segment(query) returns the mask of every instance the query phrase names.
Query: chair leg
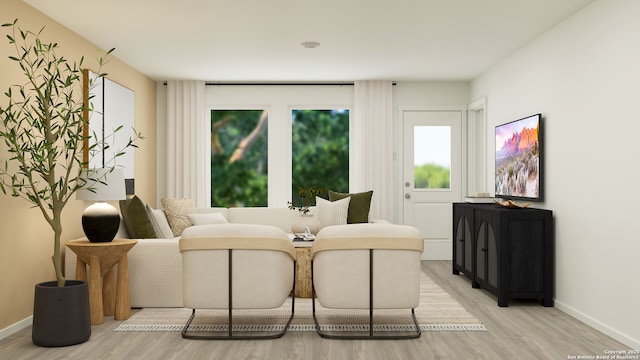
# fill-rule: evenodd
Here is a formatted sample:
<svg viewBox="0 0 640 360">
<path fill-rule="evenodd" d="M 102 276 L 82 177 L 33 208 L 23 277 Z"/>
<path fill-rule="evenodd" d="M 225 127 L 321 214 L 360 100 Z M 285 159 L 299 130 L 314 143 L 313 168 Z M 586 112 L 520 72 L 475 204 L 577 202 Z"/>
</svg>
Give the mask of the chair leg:
<svg viewBox="0 0 640 360">
<path fill-rule="evenodd" d="M 410 333 L 404 335 L 400 335 L 388 333 L 384 335 L 375 332 L 373 322 L 370 322 L 369 335 L 342 335 L 347 332 L 342 332 L 342 334 L 332 334 L 322 331 L 315 312 L 313 310 L 313 317 L 316 328 L 316 332 L 323 338 L 345 340 L 398 340 L 419 338 L 421 335 L 421 331 L 415 313 L 414 309 L 411 309 L 411 314 L 413 323 L 415 330 Z"/>
<path fill-rule="evenodd" d="M 190 332 L 189 328 L 195 316 L 196 309 L 192 309 L 192 313 L 189 319 L 184 327 L 182 331 L 182 337 L 186 339 L 203 340 L 245 340 L 276 339 L 281 337 L 285 335 L 292 320 L 294 315 L 292 309 L 292 312 L 288 319 L 288 320 L 283 329 L 279 332 L 271 334 L 265 335 L 238 335 L 237 336 L 238 332 L 229 331 L 229 335 L 197 335 L 192 331 Z"/>
</svg>

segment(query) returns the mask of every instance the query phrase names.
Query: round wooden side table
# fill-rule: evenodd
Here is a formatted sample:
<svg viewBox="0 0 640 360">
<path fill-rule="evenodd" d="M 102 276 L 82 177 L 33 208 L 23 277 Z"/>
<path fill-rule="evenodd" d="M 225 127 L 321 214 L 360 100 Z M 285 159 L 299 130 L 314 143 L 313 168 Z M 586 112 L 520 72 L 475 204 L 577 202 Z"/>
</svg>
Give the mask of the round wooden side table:
<svg viewBox="0 0 640 360">
<path fill-rule="evenodd" d="M 87 240 L 72 240 L 64 243 L 77 255 L 76 272 L 76 279 L 88 281 L 91 324 L 103 324 L 105 315 L 114 315 L 115 320 L 127 320 L 131 314 L 130 298 L 128 274 L 128 265 L 127 252 L 136 244 L 138 240 L 124 239 L 115 239 L 110 242 L 100 242 L 94 243 Z M 116 277 L 114 265 L 118 264 Z M 87 279 L 87 264 L 89 268 L 89 276 Z"/>
</svg>

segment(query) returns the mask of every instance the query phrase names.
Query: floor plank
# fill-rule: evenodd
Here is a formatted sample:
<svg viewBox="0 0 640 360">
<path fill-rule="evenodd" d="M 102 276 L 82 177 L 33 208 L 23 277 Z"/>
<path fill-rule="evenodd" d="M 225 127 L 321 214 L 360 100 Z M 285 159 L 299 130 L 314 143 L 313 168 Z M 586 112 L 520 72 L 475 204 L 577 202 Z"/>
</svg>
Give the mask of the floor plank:
<svg viewBox="0 0 640 360">
<path fill-rule="evenodd" d="M 262 341 L 207 341 L 182 339 L 179 332 L 113 332 L 120 322 L 106 316 L 104 324 L 92 326 L 92 338 L 84 344 L 62 348 L 42 348 L 32 345 L 30 327 L 0 341 L 0 359 L 102 359 L 292 359 L 496 359 L 566 359 L 570 356 L 589 356 L 604 355 L 604 350 L 629 349 L 622 344 L 554 308 L 541 307 L 538 302 L 512 301 L 507 309 L 498 307 L 495 297 L 483 290 L 472 289 L 469 280 L 462 275 L 451 275 L 451 261 L 422 261 L 422 268 L 432 279 L 452 295 L 470 312 L 486 325 L 488 332 L 423 332 L 420 339 L 397 341 L 349 341 L 321 339 L 313 332 L 289 332 L 282 339 Z"/>
</svg>

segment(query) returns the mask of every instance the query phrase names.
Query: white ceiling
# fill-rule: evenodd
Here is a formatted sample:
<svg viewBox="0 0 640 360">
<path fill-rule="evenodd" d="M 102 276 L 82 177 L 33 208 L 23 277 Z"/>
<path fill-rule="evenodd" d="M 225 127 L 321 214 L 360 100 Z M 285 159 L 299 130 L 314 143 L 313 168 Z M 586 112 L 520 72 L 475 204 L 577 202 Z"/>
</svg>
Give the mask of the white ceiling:
<svg viewBox="0 0 640 360">
<path fill-rule="evenodd" d="M 114 55 L 155 80 L 188 79 L 227 82 L 257 82 L 346 81 L 384 79 L 397 81 L 470 80 L 486 71 L 499 61 L 584 7 L 593 0 L 82 0 L 23 0 L 27 3 L 104 49 L 116 48 Z M 316 41 L 322 45 L 314 49 L 303 48 L 300 44 L 306 41 Z"/>
</svg>

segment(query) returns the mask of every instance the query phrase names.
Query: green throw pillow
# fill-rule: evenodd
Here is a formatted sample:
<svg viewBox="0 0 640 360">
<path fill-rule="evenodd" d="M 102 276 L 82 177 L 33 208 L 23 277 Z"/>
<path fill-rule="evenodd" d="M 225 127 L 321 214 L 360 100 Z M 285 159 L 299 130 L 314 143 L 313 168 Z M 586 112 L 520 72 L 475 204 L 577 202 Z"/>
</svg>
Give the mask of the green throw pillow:
<svg viewBox="0 0 640 360">
<path fill-rule="evenodd" d="M 134 239 L 157 238 L 157 235 L 154 229 L 145 206 L 141 199 L 135 196 L 133 198 L 120 201 L 120 208 L 124 223 L 130 238 Z"/>
<path fill-rule="evenodd" d="M 356 193 L 350 194 L 340 193 L 329 190 L 328 193 L 330 201 L 336 201 L 347 197 L 351 197 L 348 213 L 347 222 L 348 224 L 361 223 L 367 223 L 369 220 L 369 212 L 373 190 L 360 193 Z"/>
</svg>

